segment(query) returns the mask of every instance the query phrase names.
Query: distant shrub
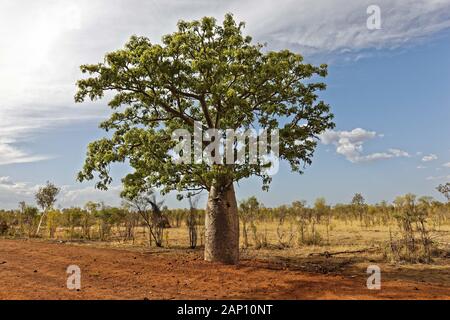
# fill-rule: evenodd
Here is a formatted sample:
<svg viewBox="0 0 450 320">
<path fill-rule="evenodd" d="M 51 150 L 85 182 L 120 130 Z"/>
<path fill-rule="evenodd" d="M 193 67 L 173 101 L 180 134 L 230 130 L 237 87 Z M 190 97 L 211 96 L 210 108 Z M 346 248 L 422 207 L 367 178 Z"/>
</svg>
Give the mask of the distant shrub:
<svg viewBox="0 0 450 320">
<path fill-rule="evenodd" d="M 302 244 L 307 245 L 321 245 L 323 240 L 322 236 L 321 235 L 318 231 L 313 232 L 315 233 L 308 233 L 304 235 L 304 238 Z"/>
<path fill-rule="evenodd" d="M 422 263 L 428 263 L 432 262 L 432 253 L 434 248 L 434 244 L 430 237 L 427 227 L 427 217 L 430 206 L 428 202 L 424 199 L 419 200 L 419 203 L 416 202 L 416 197 L 410 193 L 402 197 L 398 197 L 395 202 L 397 211 L 395 217 L 398 223 L 400 237 L 395 238 L 390 234 L 390 246 L 391 259 L 397 262 Z"/>
<path fill-rule="evenodd" d="M 1 222 L 0 220 L 0 235 L 3 236 L 7 234 L 9 227 L 6 221 L 2 220 Z"/>
</svg>

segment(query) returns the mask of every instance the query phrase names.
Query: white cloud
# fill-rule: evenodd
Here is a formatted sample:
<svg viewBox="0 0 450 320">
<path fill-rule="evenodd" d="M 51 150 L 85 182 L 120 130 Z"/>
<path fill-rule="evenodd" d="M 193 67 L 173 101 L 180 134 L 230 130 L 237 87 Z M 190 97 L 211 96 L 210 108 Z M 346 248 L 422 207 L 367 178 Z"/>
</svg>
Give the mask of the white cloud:
<svg viewBox="0 0 450 320">
<path fill-rule="evenodd" d="M 342 131 L 328 130 L 323 133 L 320 137 L 321 142 L 326 145 L 332 144 L 336 146 L 336 152 L 342 155 L 351 162 L 355 163 L 366 162 L 402 157 L 410 157 L 410 155 L 405 151 L 397 149 L 390 149 L 385 152 L 380 152 L 364 155 L 363 152 L 363 143 L 376 137 L 377 133 L 374 131 L 368 131 L 361 128 L 357 128 L 350 131 Z"/>
<path fill-rule="evenodd" d="M 432 181 L 436 180 L 444 180 L 448 179 L 446 180 L 450 179 L 450 175 L 444 175 L 442 176 L 430 176 L 425 179 L 428 180 Z"/>
<path fill-rule="evenodd" d="M 121 202 L 120 195 L 122 188 L 121 186 L 111 186 L 108 191 L 102 191 L 90 186 L 62 186 L 56 205 L 61 207 L 82 206 L 89 201 L 103 202 L 108 205 L 120 205 Z M 2 208 L 16 208 L 20 201 L 24 201 L 30 204 L 34 204 L 35 202 L 34 195 L 41 185 L 34 184 L 27 182 L 16 182 L 7 176 L 0 176 L 0 201 Z"/>
<path fill-rule="evenodd" d="M 13 183 L 10 178 L 11 177 L 5 176 L 0 176 L 0 185 L 12 185 Z"/>
<path fill-rule="evenodd" d="M 446 162 L 448 163 L 443 164 L 443 167 L 450 168 L 450 162 Z"/>
<path fill-rule="evenodd" d="M 416 169 L 426 169 L 427 167 L 420 165 L 416 167 L 418 168 Z"/>
<path fill-rule="evenodd" d="M 396 149 L 389 149 L 390 154 L 391 154 L 395 157 L 410 157 L 409 153 L 402 150 Z"/>
<path fill-rule="evenodd" d="M 10 177 L 0 177 L 0 201 L 2 208 L 15 208 L 20 201 L 25 200 L 29 202 L 34 201 L 34 194 L 37 190 L 39 186 L 34 185 L 24 182 L 17 182 L 13 181 Z"/>
<path fill-rule="evenodd" d="M 85 115 L 81 111 L 89 106 L 80 107 L 80 111 L 70 107 L 65 108 L 63 107 L 54 108 L 50 106 L 45 106 L 37 104 L 33 107 L 3 107 L 0 103 L 0 166 L 8 164 L 36 162 L 54 158 L 56 155 L 48 155 L 36 154 L 31 150 L 25 150 L 20 146 L 23 142 L 27 142 L 42 131 L 57 128 L 63 126 L 68 123 L 72 123 L 100 118 L 100 112 L 87 111 Z"/>
<path fill-rule="evenodd" d="M 366 26 L 367 17 L 366 10 L 368 6 L 374 4 L 372 0 L 330 0 L 324 1 L 304 0 L 278 1 L 275 6 L 272 0 L 256 0 L 243 2 L 238 4 L 232 1 L 229 7 L 238 9 L 235 11 L 247 21 L 250 27 L 256 29 L 257 35 L 269 42 L 277 42 L 281 46 L 288 44 L 310 52 L 349 52 L 372 48 L 395 48 L 406 44 L 414 40 L 444 29 L 450 27 L 449 14 L 450 1 L 445 0 L 408 0 L 402 1 L 380 0 L 375 3 L 381 8 L 382 30 L 368 30 Z M 365 55 L 359 52 L 357 56 Z"/>
<path fill-rule="evenodd" d="M 8 143 L 4 143 L 0 141 L 0 165 L 3 165 L 17 163 L 26 163 L 40 161 L 52 158 L 47 155 L 45 156 L 35 155 L 31 155 L 24 151 L 19 149 Z"/>
<path fill-rule="evenodd" d="M 430 154 L 428 155 L 423 157 L 422 160 L 424 162 L 428 162 L 433 161 L 438 159 L 438 157 L 434 154 Z"/>
<path fill-rule="evenodd" d="M 77 188 L 73 186 L 64 186 L 61 188 L 60 201 L 57 203 L 62 207 L 82 206 L 89 201 L 99 202 L 103 202 L 107 205 L 119 206 L 121 202 L 120 193 L 122 190 L 122 186 L 111 186 L 108 191 L 104 191 L 96 189 L 92 186 Z"/>
</svg>

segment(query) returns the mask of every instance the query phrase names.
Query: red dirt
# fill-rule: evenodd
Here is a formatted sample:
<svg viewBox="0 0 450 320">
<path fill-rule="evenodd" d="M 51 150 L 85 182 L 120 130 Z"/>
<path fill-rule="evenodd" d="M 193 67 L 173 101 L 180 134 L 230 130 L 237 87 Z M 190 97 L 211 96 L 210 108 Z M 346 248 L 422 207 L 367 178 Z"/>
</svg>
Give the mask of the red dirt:
<svg viewBox="0 0 450 320">
<path fill-rule="evenodd" d="M 361 273 L 353 278 L 337 275 L 326 275 L 286 269 L 282 271 L 269 263 L 255 260 L 244 260 L 237 266 L 228 266 L 202 261 L 200 252 L 182 253 L 175 252 L 161 253 L 101 248 L 31 241 L 0 240 L 0 299 L 239 299 L 450 299 L 450 286 L 411 281 L 383 279 L 382 290 L 372 291 L 366 288 L 366 274 Z M 79 292 L 66 289 L 66 268 L 73 264 L 78 265 L 82 272 L 82 288 Z"/>
</svg>

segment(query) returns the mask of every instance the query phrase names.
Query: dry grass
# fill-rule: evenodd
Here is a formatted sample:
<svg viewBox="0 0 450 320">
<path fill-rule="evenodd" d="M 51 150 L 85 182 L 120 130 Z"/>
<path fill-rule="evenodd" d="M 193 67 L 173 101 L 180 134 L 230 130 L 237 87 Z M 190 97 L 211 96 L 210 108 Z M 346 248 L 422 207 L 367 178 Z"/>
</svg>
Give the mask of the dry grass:
<svg viewBox="0 0 450 320">
<path fill-rule="evenodd" d="M 282 269 L 295 269 L 309 272 L 329 274 L 338 274 L 353 277 L 363 275 L 370 264 L 376 264 L 381 267 L 385 278 L 416 281 L 446 285 L 450 286 L 450 225 L 441 226 L 440 230 L 431 232 L 432 237 L 444 254 L 434 258 L 433 264 L 399 264 L 389 260 L 386 254 L 390 237 L 390 230 L 388 226 L 361 227 L 358 221 L 346 223 L 338 220 L 331 223 L 329 235 L 329 240 L 326 236 L 326 229 L 324 225 L 318 225 L 317 230 L 322 236 L 321 245 L 303 245 L 298 243 L 298 236 L 296 226 L 290 226 L 289 222 L 285 223 L 282 228 L 286 235 L 292 231 L 294 236 L 290 246 L 280 246 L 277 230 L 279 228 L 277 222 L 263 222 L 257 224 L 258 233 L 267 235 L 268 247 L 256 249 L 251 232 L 249 232 L 249 247 L 245 249 L 241 235 L 241 259 L 246 260 L 255 260 L 268 261 Z M 98 247 L 120 248 L 145 250 L 157 254 L 180 252 L 185 252 L 189 246 L 188 228 L 184 224 L 180 227 L 173 227 L 165 230 L 163 248 L 148 247 L 148 233 L 145 233 L 144 228 L 137 228 L 134 241 L 125 241 L 113 236 L 108 242 L 88 241 L 75 242 L 80 244 Z M 342 254 L 329 257 L 320 256 L 316 254 L 327 252 L 332 253 L 347 251 L 355 251 L 373 248 L 367 252 Z M 202 227 L 200 227 L 197 251 L 201 251 L 203 242 Z M 58 230 L 57 237 L 63 240 L 64 230 Z M 391 233 L 395 236 L 398 231 L 395 227 L 391 227 Z M 114 230 L 116 234 L 118 230 Z"/>
</svg>

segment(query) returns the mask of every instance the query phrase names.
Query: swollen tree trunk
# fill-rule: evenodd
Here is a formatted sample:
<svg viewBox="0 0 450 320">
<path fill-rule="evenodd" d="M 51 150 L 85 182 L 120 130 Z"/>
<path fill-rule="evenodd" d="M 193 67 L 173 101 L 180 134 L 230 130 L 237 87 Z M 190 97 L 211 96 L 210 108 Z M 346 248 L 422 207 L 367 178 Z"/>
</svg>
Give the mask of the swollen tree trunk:
<svg viewBox="0 0 450 320">
<path fill-rule="evenodd" d="M 220 262 L 228 264 L 237 264 L 239 259 L 239 222 L 237 204 L 234 189 L 232 183 L 228 187 L 212 186 L 210 190 L 206 209 L 205 226 L 205 260 Z"/>
</svg>

